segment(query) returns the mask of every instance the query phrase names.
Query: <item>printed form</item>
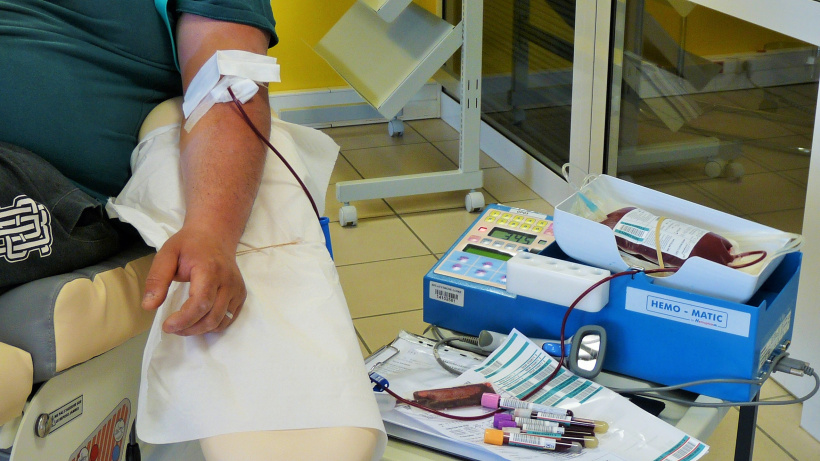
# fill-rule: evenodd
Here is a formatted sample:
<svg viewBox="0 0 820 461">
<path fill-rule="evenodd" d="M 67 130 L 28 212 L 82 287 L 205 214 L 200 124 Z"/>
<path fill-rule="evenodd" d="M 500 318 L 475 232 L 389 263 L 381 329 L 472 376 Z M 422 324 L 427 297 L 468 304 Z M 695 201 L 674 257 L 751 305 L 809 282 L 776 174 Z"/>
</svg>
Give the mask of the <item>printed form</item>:
<svg viewBox="0 0 820 461">
<path fill-rule="evenodd" d="M 577 417 L 605 421 L 610 425 L 607 433 L 597 434 L 599 447 L 576 454 L 553 453 L 517 447 L 488 445 L 483 442 L 484 430 L 492 427 L 492 417 L 476 421 L 451 420 L 402 404 L 381 413 L 390 433 L 398 436 L 415 434 L 411 441 L 438 441 L 439 448 L 454 450 L 473 459 L 517 461 L 570 458 L 582 461 L 694 461 L 708 453 L 708 446 L 644 411 L 613 391 L 561 369 L 553 380 L 528 400 L 532 402 L 571 409 Z M 519 332 L 513 329 L 505 343 L 487 358 L 449 348 L 441 348 L 441 356 L 447 364 L 464 372 L 457 377 L 445 371 L 433 358 L 432 349 L 434 341 L 402 332 L 387 351 L 378 352 L 368 359 L 372 370 L 389 380 L 391 390 L 409 399 L 416 390 L 453 387 L 473 383 L 490 382 L 498 393 L 506 397 L 522 398 L 544 381 L 555 369 L 558 362 Z M 467 416 L 485 414 L 492 410 L 474 407 L 447 411 L 453 414 Z M 389 396 L 377 395 L 380 400 Z"/>
</svg>

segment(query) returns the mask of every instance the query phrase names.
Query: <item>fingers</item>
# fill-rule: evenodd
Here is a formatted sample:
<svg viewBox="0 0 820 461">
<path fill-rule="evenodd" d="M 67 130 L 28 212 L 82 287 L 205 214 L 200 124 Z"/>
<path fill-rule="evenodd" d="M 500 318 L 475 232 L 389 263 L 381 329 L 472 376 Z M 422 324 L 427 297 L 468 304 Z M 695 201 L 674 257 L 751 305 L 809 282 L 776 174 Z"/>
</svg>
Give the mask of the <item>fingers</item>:
<svg viewBox="0 0 820 461">
<path fill-rule="evenodd" d="M 206 333 L 223 331 L 237 316 L 246 296 L 245 288 L 241 277 L 235 278 L 228 277 L 227 282 L 223 278 L 221 285 L 219 274 L 203 269 L 194 269 L 191 273 L 191 281 L 189 297 L 178 311 L 167 318 L 163 325 L 163 330 L 167 333 L 171 333 L 183 336 L 197 335 Z M 233 319 L 226 316 L 226 312 L 231 312 Z"/>
<path fill-rule="evenodd" d="M 190 277 L 189 298 L 184 302 L 179 311 L 172 314 L 166 319 L 163 325 L 163 330 L 167 333 L 179 333 L 188 329 L 211 313 L 214 309 L 219 287 L 219 280 L 215 272 L 198 266 L 191 269 Z M 220 313 L 213 314 L 224 316 L 224 310 Z M 217 326 L 213 324 L 212 329 Z"/>
<path fill-rule="evenodd" d="M 150 310 L 155 310 L 163 303 L 167 295 L 169 287 L 177 272 L 178 264 L 178 252 L 173 245 L 164 245 L 155 256 L 147 276 L 145 292 L 141 304 L 143 309 Z"/>
</svg>

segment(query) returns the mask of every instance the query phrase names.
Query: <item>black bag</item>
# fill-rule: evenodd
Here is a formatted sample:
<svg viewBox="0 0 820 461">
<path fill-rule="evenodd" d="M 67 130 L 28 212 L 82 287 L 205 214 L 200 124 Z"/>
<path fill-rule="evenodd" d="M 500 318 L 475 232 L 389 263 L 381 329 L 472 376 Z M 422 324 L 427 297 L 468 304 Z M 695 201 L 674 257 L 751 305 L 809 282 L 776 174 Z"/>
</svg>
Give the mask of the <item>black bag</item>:
<svg viewBox="0 0 820 461">
<path fill-rule="evenodd" d="M 81 190 L 49 163 L 33 153 L 13 145 L 0 142 L 0 294 L 14 286 L 33 280 L 70 271 L 91 265 L 104 259 L 117 252 L 120 246 L 118 232 L 106 217 L 101 203 Z"/>
</svg>

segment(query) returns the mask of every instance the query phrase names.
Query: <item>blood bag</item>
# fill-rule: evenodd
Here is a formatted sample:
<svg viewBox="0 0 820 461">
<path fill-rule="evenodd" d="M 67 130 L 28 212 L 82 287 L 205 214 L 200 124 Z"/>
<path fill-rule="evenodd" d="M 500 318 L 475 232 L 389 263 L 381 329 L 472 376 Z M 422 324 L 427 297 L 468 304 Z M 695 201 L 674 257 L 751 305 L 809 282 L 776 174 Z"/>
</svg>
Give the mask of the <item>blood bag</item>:
<svg viewBox="0 0 820 461">
<path fill-rule="evenodd" d="M 608 214 L 602 223 L 613 229 L 619 250 L 664 267 L 680 267 L 688 258 L 697 256 L 722 265 L 728 265 L 738 258 L 754 254 L 762 254 L 765 258 L 765 252 L 759 251 L 739 253 L 730 241 L 719 235 L 679 221 L 656 216 L 651 213 L 636 207 L 625 207 Z M 762 257 L 753 262 L 758 262 Z"/>
</svg>

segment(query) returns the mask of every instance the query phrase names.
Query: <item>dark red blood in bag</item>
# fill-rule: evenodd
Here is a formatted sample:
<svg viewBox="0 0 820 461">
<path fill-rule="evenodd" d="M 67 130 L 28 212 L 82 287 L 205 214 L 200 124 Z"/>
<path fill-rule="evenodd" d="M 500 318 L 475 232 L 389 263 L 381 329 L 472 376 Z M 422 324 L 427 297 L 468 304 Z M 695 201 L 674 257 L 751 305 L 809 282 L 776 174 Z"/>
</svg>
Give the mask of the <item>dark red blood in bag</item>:
<svg viewBox="0 0 820 461">
<path fill-rule="evenodd" d="M 732 244 L 726 239 L 719 235 L 712 232 L 706 232 L 694 246 L 686 259 L 662 252 L 664 266 L 680 267 L 689 257 L 697 256 L 726 266 L 736 258 L 732 253 Z M 630 241 L 625 238 L 616 235 L 616 243 L 621 250 L 649 261 L 658 264 L 656 247 L 651 247 Z M 635 209 L 635 207 L 625 207 L 610 213 L 602 223 L 613 229 L 626 214 Z M 655 230 L 650 230 L 654 234 Z"/>
</svg>

